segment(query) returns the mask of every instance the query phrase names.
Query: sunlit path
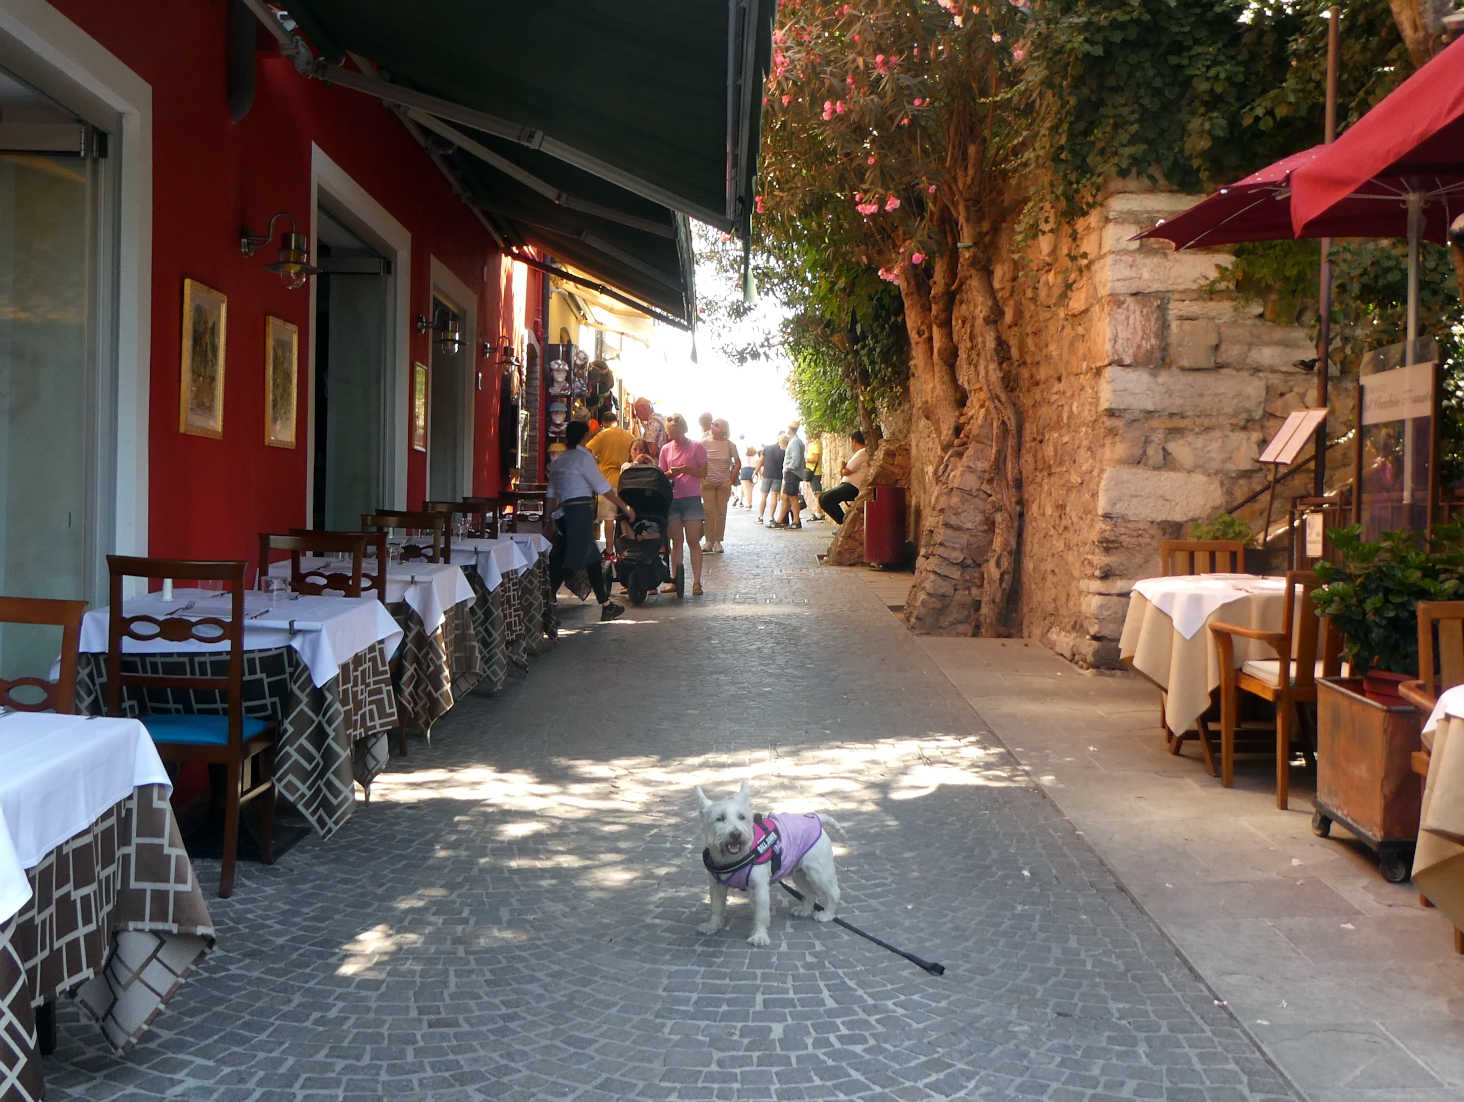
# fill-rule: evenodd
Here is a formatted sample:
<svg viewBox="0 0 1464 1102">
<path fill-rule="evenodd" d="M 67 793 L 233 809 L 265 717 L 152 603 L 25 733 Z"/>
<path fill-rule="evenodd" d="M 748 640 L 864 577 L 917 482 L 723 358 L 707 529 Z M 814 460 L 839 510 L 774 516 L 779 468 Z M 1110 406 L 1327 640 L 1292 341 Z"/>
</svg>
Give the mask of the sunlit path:
<svg viewBox="0 0 1464 1102">
<path fill-rule="evenodd" d="M 598 1099 L 1293 1098 L 1287 1087 L 1088 848 L 859 578 L 815 565 L 829 528 L 768 532 L 734 509 L 723 556 L 708 556 L 702 600 L 661 598 L 607 625 L 568 596 L 559 644 L 497 698 L 470 697 L 377 783 L 371 800 L 330 843 L 308 838 L 272 868 L 244 863 L 234 898 L 210 903 L 220 927 L 219 947 L 126 1061 L 96 1051 L 69 1007 L 47 1073 L 53 1099 Z M 792 918 L 776 900 L 768 949 L 748 946 L 748 904 L 734 898 L 728 930 L 702 937 L 707 895 L 695 832 L 693 784 L 725 793 L 749 777 L 760 809 L 830 810 L 846 829 L 837 846 L 847 920 L 948 969 L 937 978 L 841 929 Z M 217 865 L 200 862 L 206 885 Z"/>
</svg>

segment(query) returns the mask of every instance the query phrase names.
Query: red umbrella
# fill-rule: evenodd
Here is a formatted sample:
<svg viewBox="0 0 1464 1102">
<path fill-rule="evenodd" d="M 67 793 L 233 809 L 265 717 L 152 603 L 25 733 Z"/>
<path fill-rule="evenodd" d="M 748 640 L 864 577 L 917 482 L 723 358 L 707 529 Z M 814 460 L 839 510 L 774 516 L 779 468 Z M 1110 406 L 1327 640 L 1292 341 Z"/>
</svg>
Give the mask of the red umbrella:
<svg viewBox="0 0 1464 1102">
<path fill-rule="evenodd" d="M 1319 145 L 1281 159 L 1224 188 L 1172 218 L 1164 219 L 1137 237 L 1168 239 L 1179 249 L 1224 245 L 1252 241 L 1293 238 L 1290 181 L 1293 172 L 1316 157 L 1324 147 Z"/>
<path fill-rule="evenodd" d="M 1292 179 L 1292 226 L 1297 237 L 1338 236 L 1365 237 L 1406 236 L 1447 243 L 1447 227 L 1464 209 L 1464 42 L 1462 38 L 1444 49 L 1387 96 L 1329 146 L 1318 147 L 1318 155 L 1297 166 Z M 1348 229 L 1341 233 L 1329 228 L 1345 210 Z M 1409 207 L 1417 213 L 1410 227 Z"/>
</svg>

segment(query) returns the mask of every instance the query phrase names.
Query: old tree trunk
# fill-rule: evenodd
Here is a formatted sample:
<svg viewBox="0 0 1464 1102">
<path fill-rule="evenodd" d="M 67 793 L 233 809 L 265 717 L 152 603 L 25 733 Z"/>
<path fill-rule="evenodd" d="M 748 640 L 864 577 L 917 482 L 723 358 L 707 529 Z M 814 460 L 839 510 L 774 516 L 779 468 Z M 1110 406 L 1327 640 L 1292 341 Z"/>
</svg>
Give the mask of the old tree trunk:
<svg viewBox="0 0 1464 1102">
<path fill-rule="evenodd" d="M 1012 357 L 1002 333 L 1003 314 L 987 259 L 990 228 L 979 223 L 973 206 L 952 221 L 949 246 L 930 267 L 929 276 L 907 268 L 901 283 L 911 350 L 911 399 L 917 417 L 911 428 L 911 469 L 932 471 L 922 499 L 920 553 L 904 616 L 911 629 L 923 633 L 993 636 L 1007 633 L 1015 583 L 1021 514 L 1019 413 L 1012 391 Z"/>
</svg>

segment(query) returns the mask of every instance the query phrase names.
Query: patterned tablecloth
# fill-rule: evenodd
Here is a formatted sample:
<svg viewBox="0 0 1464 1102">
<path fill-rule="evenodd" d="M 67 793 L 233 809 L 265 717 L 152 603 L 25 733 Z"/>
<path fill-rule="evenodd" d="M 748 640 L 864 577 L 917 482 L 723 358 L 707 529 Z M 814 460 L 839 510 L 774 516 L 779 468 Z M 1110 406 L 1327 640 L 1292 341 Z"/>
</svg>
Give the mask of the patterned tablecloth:
<svg viewBox="0 0 1464 1102">
<path fill-rule="evenodd" d="M 93 824 L 47 854 L 29 873 L 32 899 L 0 926 L 0 1102 L 34 1102 L 44 1095 L 33 1008 L 73 991 L 84 1011 L 98 1023 L 107 1042 L 119 1052 L 134 1044 L 191 970 L 214 945 L 214 927 L 173 818 L 166 785 L 146 785 L 105 811 Z"/>
<path fill-rule="evenodd" d="M 404 633 L 403 641 L 392 665 L 400 722 L 409 730 L 414 730 L 429 738 L 432 725 L 453 706 L 456 693 L 467 693 L 483 679 L 485 664 L 474 617 L 475 597 L 442 610 L 443 620 L 435 630 L 428 632 L 419 612 L 405 601 L 393 603 L 387 606 Z"/>
<path fill-rule="evenodd" d="M 506 683 L 509 670 L 505 608 L 506 593 L 501 572 L 497 586 L 490 587 L 476 566 L 464 565 L 463 570 L 475 594 L 471 615 L 475 633 L 478 639 L 483 671 L 483 676 L 475 691 L 488 694 L 498 692 Z"/>
<path fill-rule="evenodd" d="M 275 781 L 279 797 L 288 800 L 321 836 L 329 837 L 355 811 L 355 782 L 367 789 L 388 761 L 387 733 L 397 724 L 397 706 L 385 648 L 379 644 L 358 652 L 342 665 L 338 677 L 317 688 L 300 654 L 291 647 L 244 651 L 244 714 L 279 722 Z M 225 676 L 228 655 L 220 652 L 177 653 L 143 653 L 123 656 L 129 668 L 154 675 Z M 81 653 L 78 667 L 77 710 L 100 715 L 105 709 L 106 658 L 103 654 Z M 147 712 L 224 712 L 223 694 L 151 689 L 146 692 Z M 142 714 L 143 689 L 131 689 L 124 697 L 125 714 Z"/>
</svg>

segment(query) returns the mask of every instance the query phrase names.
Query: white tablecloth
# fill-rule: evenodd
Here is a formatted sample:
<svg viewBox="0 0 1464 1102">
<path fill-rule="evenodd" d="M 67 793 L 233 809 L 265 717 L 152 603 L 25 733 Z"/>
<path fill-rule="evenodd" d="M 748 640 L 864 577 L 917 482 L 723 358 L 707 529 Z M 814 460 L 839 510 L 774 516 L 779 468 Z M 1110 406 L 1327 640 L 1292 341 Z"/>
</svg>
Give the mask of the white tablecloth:
<svg viewBox="0 0 1464 1102">
<path fill-rule="evenodd" d="M 531 565 L 537 561 L 540 555 L 548 553 L 552 549 L 553 543 L 540 533 L 509 533 L 507 536 L 528 552 Z"/>
<path fill-rule="evenodd" d="M 137 786 L 157 784 L 172 788 L 168 775 L 144 726 L 136 720 L 59 715 L 54 713 L 7 713 L 0 717 L 0 925 L 17 912 L 31 896 L 26 870 L 37 865 L 46 854 L 96 821 L 108 808 L 130 795 Z"/>
<path fill-rule="evenodd" d="M 1423 728 L 1425 734 L 1433 732 L 1443 718 L 1459 719 L 1464 718 L 1464 684 L 1445 690 L 1439 697 Z"/>
<path fill-rule="evenodd" d="M 245 649 L 264 650 L 288 645 L 300 654 L 318 688 L 337 677 L 341 666 L 356 654 L 382 642 L 389 656 L 403 636 L 394 619 L 375 597 L 353 598 L 338 596 L 287 596 L 272 607 L 267 593 L 251 591 L 245 594 Z M 165 613 L 226 618 L 232 606 L 227 593 L 179 588 L 168 601 L 156 592 L 128 599 L 124 608 L 128 616 L 147 614 L 163 620 Z M 82 652 L 106 653 L 108 645 L 109 609 L 88 610 L 83 619 L 80 646 Z M 227 650 L 227 643 L 148 641 L 124 638 L 123 652 L 175 652 Z"/>
<path fill-rule="evenodd" d="M 415 561 L 403 563 L 389 563 L 387 570 L 387 602 L 394 603 L 405 601 L 421 618 L 429 635 L 437 630 L 445 620 L 445 610 L 462 602 L 474 600 L 474 594 L 461 569 L 451 564 Z M 321 557 L 301 556 L 301 569 L 307 571 L 339 563 Z M 286 559 L 270 565 L 273 575 L 287 577 L 291 565 Z M 375 571 L 374 557 L 367 563 L 367 572 Z"/>
<path fill-rule="evenodd" d="M 455 539 L 452 546 L 452 563 L 459 565 L 474 565 L 489 591 L 497 590 L 504 574 L 523 569 L 533 565 L 534 560 L 528 551 L 511 538 L 473 538 Z"/>
<path fill-rule="evenodd" d="M 1247 574 L 1203 574 L 1168 576 L 1142 579 L 1134 584 L 1133 590 L 1170 619 L 1176 631 L 1187 640 L 1202 629 L 1212 614 L 1222 606 L 1247 596 L 1281 593 L 1285 592 L 1285 579 Z"/>
</svg>

